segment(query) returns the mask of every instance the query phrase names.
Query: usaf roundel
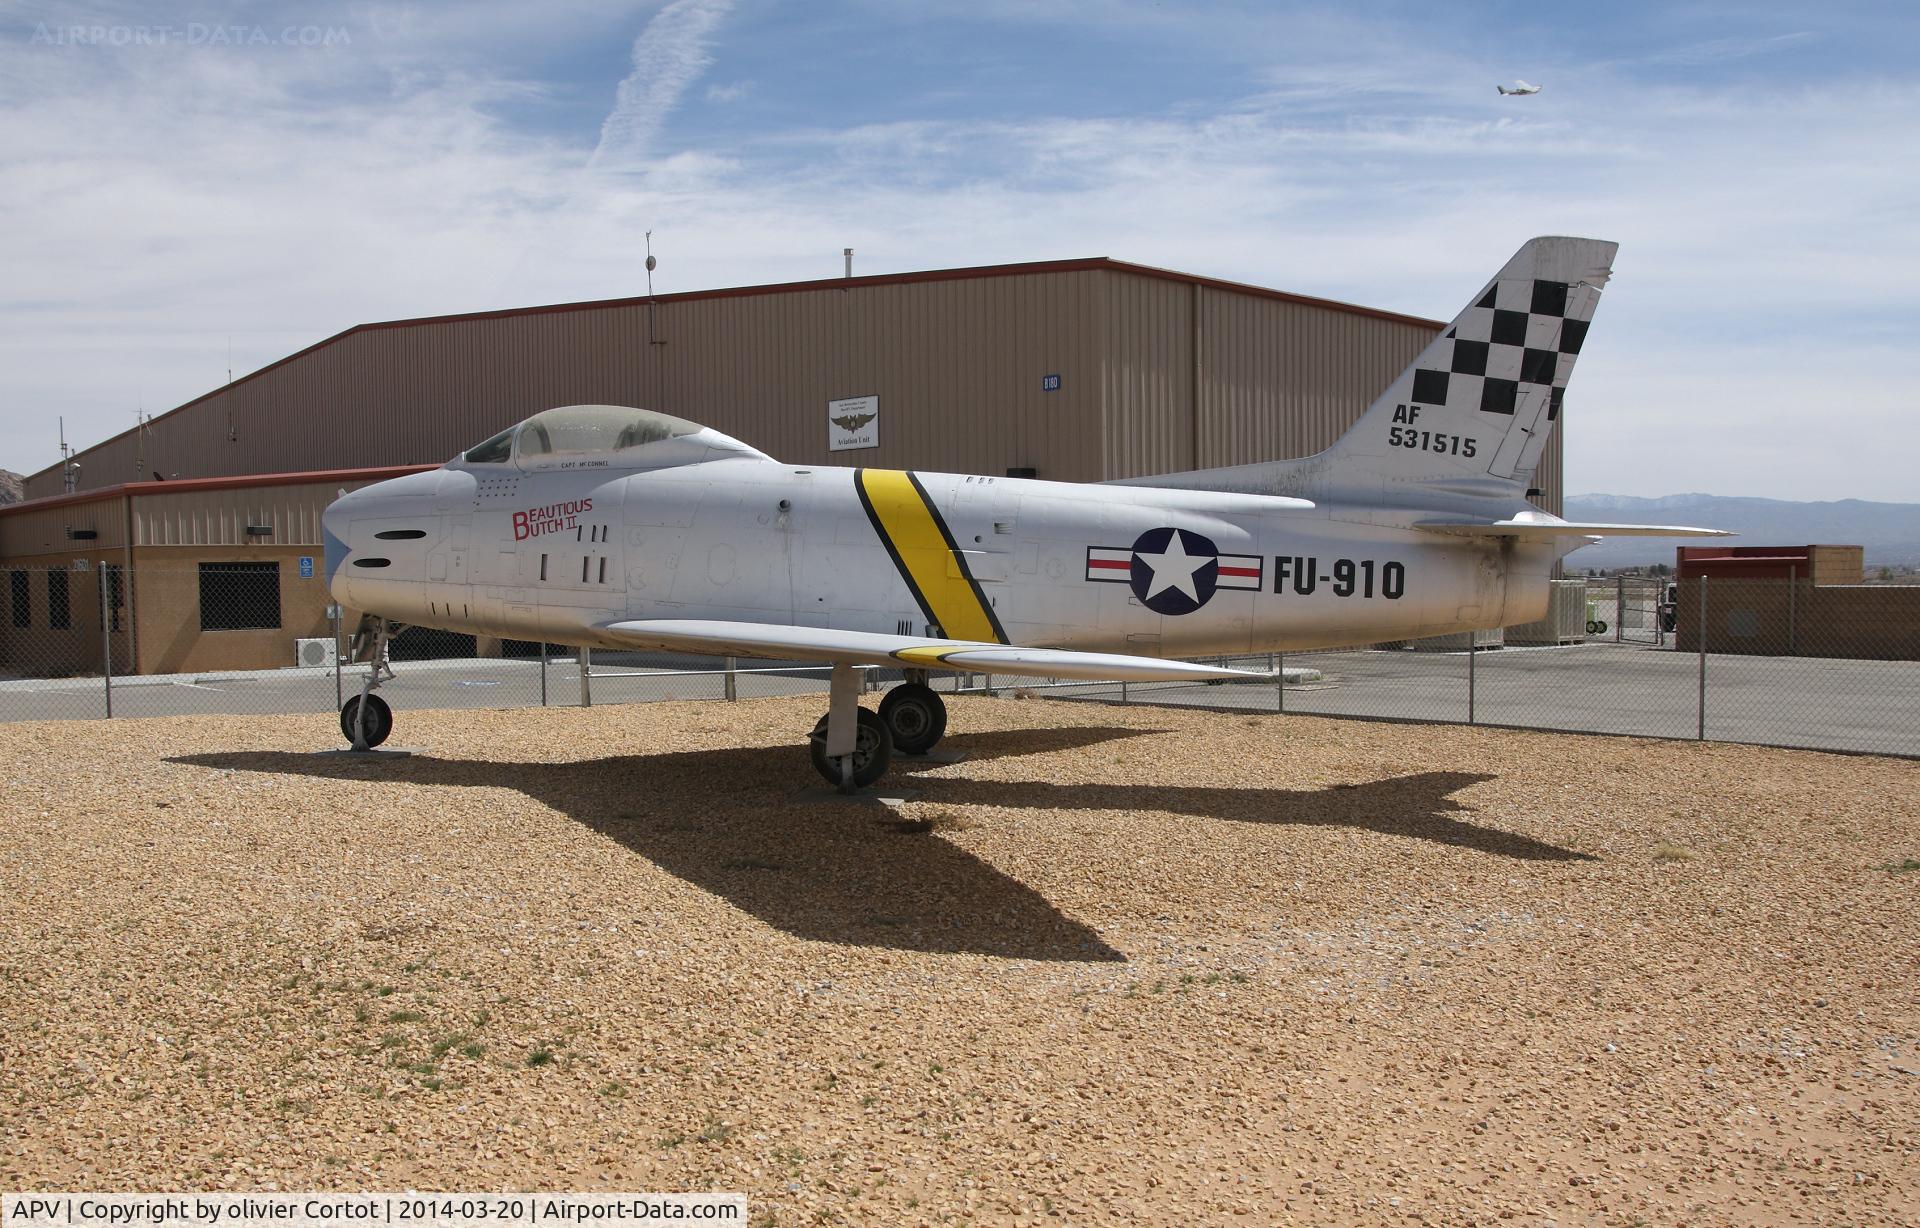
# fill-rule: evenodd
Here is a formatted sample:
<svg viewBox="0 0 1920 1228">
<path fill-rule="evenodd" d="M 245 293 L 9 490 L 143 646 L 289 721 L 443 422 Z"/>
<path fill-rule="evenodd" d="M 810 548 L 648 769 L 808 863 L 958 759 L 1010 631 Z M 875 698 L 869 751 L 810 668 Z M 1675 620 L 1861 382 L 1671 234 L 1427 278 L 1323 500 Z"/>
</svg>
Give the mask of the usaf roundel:
<svg viewBox="0 0 1920 1228">
<path fill-rule="evenodd" d="M 1172 527 L 1158 527 L 1142 533 L 1130 548 L 1089 548 L 1086 579 L 1098 582 L 1126 582 L 1143 605 L 1161 615 L 1180 616 L 1204 607 L 1218 588 L 1260 589 L 1262 560 L 1255 556 L 1221 555 L 1214 542 L 1202 534 Z"/>
</svg>

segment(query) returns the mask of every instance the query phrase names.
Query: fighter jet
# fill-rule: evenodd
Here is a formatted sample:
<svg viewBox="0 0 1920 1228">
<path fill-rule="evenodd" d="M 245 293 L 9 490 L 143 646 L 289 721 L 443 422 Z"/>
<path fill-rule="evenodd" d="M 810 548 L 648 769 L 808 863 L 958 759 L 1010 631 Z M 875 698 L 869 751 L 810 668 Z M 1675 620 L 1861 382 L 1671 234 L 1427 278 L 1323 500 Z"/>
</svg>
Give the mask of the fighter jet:
<svg viewBox="0 0 1920 1228">
<path fill-rule="evenodd" d="M 391 676 L 385 642 L 401 624 L 576 645 L 830 663 L 830 706 L 808 739 L 815 768 L 834 785 L 852 791 L 879 779 L 894 753 L 925 754 L 944 734 L 947 711 L 927 679 L 939 670 L 1094 680 L 1223 679 L 1265 676 L 1179 658 L 1331 648 L 1513 625 L 1545 616 L 1555 561 L 1604 534 L 1720 535 L 1691 527 L 1568 523 L 1528 503 L 1525 483 L 1542 455 L 1617 249 L 1611 242 L 1541 237 L 1525 244 L 1332 447 L 1313 457 L 1091 484 L 897 470 L 788 465 L 710 427 L 648 409 L 586 404 L 548 409 L 474 446 L 437 469 L 378 483 L 338 498 L 324 513 L 325 573 L 336 601 L 367 616 L 366 680 L 341 711 L 342 730 L 360 749 L 380 744 L 392 729 L 392 710 L 374 691 Z M 873 711 L 859 706 L 861 665 L 905 671 Z"/>
<path fill-rule="evenodd" d="M 1524 96 L 1536 94 L 1542 90 L 1540 86 L 1528 83 L 1523 80 L 1516 80 L 1514 86 L 1497 85 L 1497 90 L 1500 95 L 1507 96 Z"/>
</svg>

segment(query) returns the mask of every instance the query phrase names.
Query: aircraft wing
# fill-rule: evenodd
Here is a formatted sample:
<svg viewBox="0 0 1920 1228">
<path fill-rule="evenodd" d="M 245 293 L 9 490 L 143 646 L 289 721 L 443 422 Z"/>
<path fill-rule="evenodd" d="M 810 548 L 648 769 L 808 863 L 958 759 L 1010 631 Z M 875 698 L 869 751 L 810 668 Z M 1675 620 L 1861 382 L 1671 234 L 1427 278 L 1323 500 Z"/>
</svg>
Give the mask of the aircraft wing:
<svg viewBox="0 0 1920 1228">
<path fill-rule="evenodd" d="M 715 655 L 808 660 L 1098 681 L 1200 680 L 1268 677 L 1263 673 L 1139 656 L 1049 649 L 813 627 L 710 620 L 624 620 L 600 625 L 600 631 L 635 647 Z"/>
<path fill-rule="evenodd" d="M 1659 536 L 1704 537 L 1734 536 L 1730 531 L 1695 527 L 1586 522 L 1578 523 L 1547 519 L 1514 519 L 1485 523 L 1429 521 L 1420 522 L 1413 526 L 1426 531 L 1473 537 L 1498 537 L 1537 542 L 1551 541 L 1570 537 Z"/>
</svg>

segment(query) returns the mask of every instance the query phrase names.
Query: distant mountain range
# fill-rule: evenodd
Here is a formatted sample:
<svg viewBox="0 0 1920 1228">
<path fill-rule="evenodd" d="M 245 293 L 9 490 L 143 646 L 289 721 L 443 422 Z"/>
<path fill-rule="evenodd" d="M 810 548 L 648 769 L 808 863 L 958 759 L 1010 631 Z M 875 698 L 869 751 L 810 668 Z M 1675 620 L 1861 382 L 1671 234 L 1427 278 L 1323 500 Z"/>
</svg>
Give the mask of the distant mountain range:
<svg viewBox="0 0 1920 1228">
<path fill-rule="evenodd" d="M 0 469 L 0 506 L 23 501 L 23 476 L 8 470 Z"/>
<path fill-rule="evenodd" d="M 1728 544 L 1774 546 L 1826 544 L 1863 546 L 1867 566 L 1920 565 L 1920 504 L 1870 502 L 1859 500 L 1810 502 L 1686 493 L 1652 498 L 1598 494 L 1567 496 L 1563 516 L 1570 521 L 1670 524 L 1725 529 L 1740 535 L 1733 539 L 1714 539 Z M 1710 544 L 1706 541 L 1675 538 L 1611 538 L 1579 550 L 1565 560 L 1568 569 L 1606 569 L 1675 561 L 1675 546 Z"/>
</svg>

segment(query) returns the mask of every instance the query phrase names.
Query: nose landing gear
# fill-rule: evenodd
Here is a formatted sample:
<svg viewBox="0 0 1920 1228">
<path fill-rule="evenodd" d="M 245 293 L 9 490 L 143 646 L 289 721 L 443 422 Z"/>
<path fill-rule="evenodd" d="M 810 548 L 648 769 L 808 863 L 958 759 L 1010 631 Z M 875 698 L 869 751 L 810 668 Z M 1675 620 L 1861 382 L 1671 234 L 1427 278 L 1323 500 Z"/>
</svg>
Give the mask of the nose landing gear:
<svg viewBox="0 0 1920 1228">
<path fill-rule="evenodd" d="M 402 629 L 400 625 L 371 615 L 363 616 L 350 645 L 350 659 L 358 661 L 364 651 L 369 652 L 369 669 L 359 694 L 347 700 L 340 710 L 340 727 L 355 751 L 367 751 L 381 745 L 391 733 L 395 719 L 389 704 L 373 692 L 386 681 L 394 677 L 389 658 L 389 644 L 391 637 Z"/>
</svg>

